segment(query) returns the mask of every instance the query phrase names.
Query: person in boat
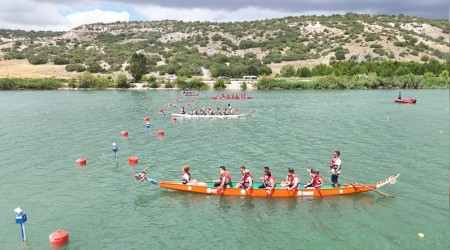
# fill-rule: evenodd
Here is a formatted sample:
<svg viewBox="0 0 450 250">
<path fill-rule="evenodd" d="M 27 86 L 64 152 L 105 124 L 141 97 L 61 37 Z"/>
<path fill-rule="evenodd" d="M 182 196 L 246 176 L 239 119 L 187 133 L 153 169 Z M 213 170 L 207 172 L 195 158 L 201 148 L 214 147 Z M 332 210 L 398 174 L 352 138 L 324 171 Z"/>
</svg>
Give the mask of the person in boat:
<svg viewBox="0 0 450 250">
<path fill-rule="evenodd" d="M 220 108 L 216 108 L 215 116 L 216 115 L 221 115 L 222 114 L 220 110 Z"/>
<path fill-rule="evenodd" d="M 215 181 L 214 187 L 224 188 L 226 187 L 230 187 L 232 183 L 231 179 L 231 175 L 229 171 L 226 171 L 226 167 L 224 166 L 220 166 L 220 178 L 216 183 Z"/>
<path fill-rule="evenodd" d="M 229 114 L 233 114 L 233 109 L 230 103 L 229 102 L 228 107 Z"/>
<path fill-rule="evenodd" d="M 266 171 L 264 175 L 264 179 L 262 187 L 261 186 L 258 188 L 264 188 L 268 194 L 271 194 L 274 188 L 275 188 L 276 182 L 275 178 L 271 173 L 270 171 Z"/>
<path fill-rule="evenodd" d="M 329 172 L 331 173 L 331 181 L 335 188 L 338 188 L 339 184 L 338 183 L 338 178 L 341 172 L 341 165 L 340 152 L 337 150 L 333 152 L 333 157 L 330 163 L 330 168 Z"/>
<path fill-rule="evenodd" d="M 145 180 L 151 181 L 147 174 L 146 169 L 144 169 L 144 170 L 136 174 L 135 175 L 136 180 L 139 182 L 141 182 Z"/>
<path fill-rule="evenodd" d="M 252 175 L 251 175 L 249 170 L 248 169 L 244 169 L 243 174 L 242 183 L 240 183 L 235 187 L 237 188 L 241 188 L 245 189 L 246 193 L 249 189 L 252 189 L 253 183 Z"/>
<path fill-rule="evenodd" d="M 229 112 L 227 108 L 224 108 L 223 116 L 224 115 L 229 115 Z"/>
<path fill-rule="evenodd" d="M 187 166 L 183 166 L 182 171 L 182 183 L 185 184 L 189 183 L 191 180 L 191 173 L 189 171 L 190 167 L 186 165 Z"/>
<path fill-rule="evenodd" d="M 191 115 L 198 115 L 198 112 L 196 108 L 193 108 L 191 112 Z"/>
<path fill-rule="evenodd" d="M 243 172 L 247 169 L 246 168 L 245 166 L 241 166 L 240 168 L 241 174 L 241 181 L 237 183 L 236 187 L 238 188 L 241 187 L 241 186 L 244 182 L 245 173 Z"/>
<path fill-rule="evenodd" d="M 400 91 L 398 96 L 398 100 L 401 100 L 401 91 Z"/>
<path fill-rule="evenodd" d="M 180 114 L 185 114 L 185 108 L 183 106 L 180 111 Z"/>
<path fill-rule="evenodd" d="M 309 173 L 310 171 L 311 180 L 309 183 L 305 184 L 305 188 L 320 188 L 323 184 L 323 179 L 321 175 L 320 174 L 319 170 L 317 168 L 316 170 L 310 169 Z"/>
<path fill-rule="evenodd" d="M 298 189 L 298 184 L 299 186 L 300 179 L 298 175 L 294 173 L 294 170 L 291 166 L 288 170 L 288 174 L 285 181 L 281 183 L 282 188 L 285 188 L 289 190 L 292 189 Z"/>
<path fill-rule="evenodd" d="M 205 115 L 206 114 L 203 106 L 202 108 L 200 108 L 199 116 L 200 115 Z"/>
<path fill-rule="evenodd" d="M 265 176 L 265 172 L 266 173 L 270 171 L 268 166 L 265 166 L 263 169 L 264 172 L 264 177 L 260 177 L 260 179 L 263 183 L 264 182 L 266 174 Z M 261 189 L 259 188 L 263 188 L 265 187 L 264 184 L 264 183 L 257 188 Z"/>
<path fill-rule="evenodd" d="M 212 108 L 210 107 L 208 107 L 207 112 L 208 115 L 213 115 Z"/>
</svg>

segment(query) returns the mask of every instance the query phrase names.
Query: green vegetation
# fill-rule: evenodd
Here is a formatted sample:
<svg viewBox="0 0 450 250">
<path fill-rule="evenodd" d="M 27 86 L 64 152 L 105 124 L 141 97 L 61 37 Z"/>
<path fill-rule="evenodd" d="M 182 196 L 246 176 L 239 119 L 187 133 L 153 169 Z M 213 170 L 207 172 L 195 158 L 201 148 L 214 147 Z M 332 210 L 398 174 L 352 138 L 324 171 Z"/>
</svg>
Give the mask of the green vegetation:
<svg viewBox="0 0 450 250">
<path fill-rule="evenodd" d="M 119 22 L 107 24 L 99 23 L 80 26 L 70 31 L 72 34 L 60 32 L 28 31 L 0 29 L 1 53 L 4 60 L 17 59 L 26 59 L 32 64 L 47 64 L 66 65 L 65 71 L 109 74 L 110 78 L 96 77 L 85 74 L 69 82 L 69 86 L 75 87 L 88 86 L 95 88 L 103 88 L 113 86 L 130 87 L 128 78 L 126 83 L 111 80 L 112 76 L 122 72 L 124 65 L 128 65 L 125 69 L 133 76 L 133 83 L 146 78 L 148 73 L 157 74 L 164 77 L 169 74 L 178 76 L 176 82 L 149 80 L 147 86 L 158 87 L 163 85 L 167 88 L 193 85 L 195 89 L 202 89 L 208 86 L 197 79 L 207 69 L 213 78 L 224 76 L 238 79 L 246 75 L 254 75 L 262 79 L 271 79 L 272 69 L 279 69 L 277 63 L 285 63 L 278 76 L 307 78 L 314 77 L 308 84 L 318 80 L 320 76 L 334 77 L 329 84 L 338 88 L 342 85 L 351 86 L 347 84 L 335 84 L 333 79 L 360 77 L 357 82 L 361 82 L 364 76 L 374 75 L 382 81 L 395 82 L 397 77 L 412 75 L 419 77 L 426 77 L 428 82 L 433 78 L 440 78 L 445 69 L 449 69 L 450 56 L 448 39 L 450 31 L 450 26 L 447 19 L 430 19 L 401 15 L 375 15 L 348 13 L 344 15 L 316 16 L 294 16 L 260 21 L 219 23 L 203 22 L 186 22 L 169 20 L 154 22 Z M 262 83 L 260 87 L 266 86 L 291 88 L 291 80 L 274 78 L 280 83 Z M 440 79 L 431 84 L 423 83 L 419 87 L 440 86 Z M 392 84 L 381 84 L 373 83 L 368 86 L 388 87 Z M 220 88 L 224 86 L 218 81 L 214 87 Z M 403 86 L 402 80 L 392 86 Z M 302 65 L 298 69 L 292 65 Z M 355 89 L 363 86 L 356 84 Z M 404 86 L 416 86 L 408 83 Z M 321 81 L 317 86 L 323 87 Z"/>
<path fill-rule="evenodd" d="M 414 88 L 414 89 L 425 88 L 429 89 L 434 88 L 449 88 L 450 81 L 448 77 L 436 77 L 418 76 L 411 74 L 407 75 L 392 77 L 383 77 L 373 76 L 369 77 L 349 76 L 329 76 L 315 77 L 308 81 L 280 79 L 270 78 L 270 77 L 261 79 L 257 84 L 257 89 L 261 89 L 265 90 L 270 89 L 384 89 L 397 88 L 401 89 Z"/>
<path fill-rule="evenodd" d="M 25 78 L 27 79 L 19 78 L 0 78 L 0 90 L 18 90 L 22 89 L 43 90 L 52 90 L 57 89 L 63 87 L 63 83 L 58 79 L 53 78 L 37 79 L 33 79 Z"/>
</svg>

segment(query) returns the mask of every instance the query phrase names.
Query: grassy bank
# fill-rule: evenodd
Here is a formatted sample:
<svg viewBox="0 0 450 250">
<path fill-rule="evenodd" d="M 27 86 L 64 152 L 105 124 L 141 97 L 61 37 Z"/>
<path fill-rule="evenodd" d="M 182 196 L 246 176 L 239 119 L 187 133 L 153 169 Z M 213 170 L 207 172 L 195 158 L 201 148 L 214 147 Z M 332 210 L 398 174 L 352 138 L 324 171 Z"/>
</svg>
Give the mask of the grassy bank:
<svg viewBox="0 0 450 250">
<path fill-rule="evenodd" d="M 52 90 L 60 88 L 65 85 L 61 82 L 66 80 L 63 80 L 52 78 L 0 78 L 0 90 L 19 90 L 23 89 L 38 90 Z"/>
<path fill-rule="evenodd" d="M 404 75 L 406 76 L 386 77 L 350 76 L 330 76 L 316 77 L 305 80 L 267 77 L 261 77 L 256 85 L 257 89 L 265 90 L 274 89 L 442 89 L 449 88 L 450 80 L 448 77 L 431 77 L 411 75 Z"/>
</svg>

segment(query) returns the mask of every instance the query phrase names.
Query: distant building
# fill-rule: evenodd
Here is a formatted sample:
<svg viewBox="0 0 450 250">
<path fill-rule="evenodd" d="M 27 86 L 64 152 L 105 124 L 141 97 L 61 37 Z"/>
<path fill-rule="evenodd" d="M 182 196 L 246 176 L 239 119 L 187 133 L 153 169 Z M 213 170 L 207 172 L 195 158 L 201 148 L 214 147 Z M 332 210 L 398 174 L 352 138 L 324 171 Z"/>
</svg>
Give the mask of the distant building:
<svg viewBox="0 0 450 250">
<path fill-rule="evenodd" d="M 252 82 L 257 80 L 257 76 L 243 76 L 243 80 L 248 82 Z"/>
</svg>

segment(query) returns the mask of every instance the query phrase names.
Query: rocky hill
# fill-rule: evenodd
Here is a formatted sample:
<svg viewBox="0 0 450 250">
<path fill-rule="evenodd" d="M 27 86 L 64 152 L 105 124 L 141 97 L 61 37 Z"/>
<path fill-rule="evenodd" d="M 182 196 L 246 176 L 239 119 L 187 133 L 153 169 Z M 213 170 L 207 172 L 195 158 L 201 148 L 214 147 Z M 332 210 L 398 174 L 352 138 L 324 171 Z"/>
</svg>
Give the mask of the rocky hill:
<svg viewBox="0 0 450 250">
<path fill-rule="evenodd" d="M 142 22 L 120 22 L 105 24 L 101 23 L 81 26 L 66 32 L 42 32 L 14 30 L 0 30 L 0 59 L 5 60 L 25 60 L 34 65 L 57 65 L 59 69 L 52 74 L 63 75 L 69 71 L 84 71 L 75 66 L 96 72 L 111 73 L 123 71 L 134 52 L 143 53 L 149 58 L 149 73 L 156 75 L 173 74 L 181 71 L 190 76 L 212 76 L 227 75 L 235 78 L 244 75 L 277 74 L 283 65 L 291 64 L 298 68 L 303 67 L 312 67 L 319 64 L 328 64 L 333 61 L 348 60 L 359 62 L 390 60 L 428 62 L 433 59 L 443 63 L 450 58 L 449 47 L 449 20 L 439 20 L 397 15 L 361 15 L 349 13 L 345 15 L 292 17 L 248 22 L 230 22 L 226 23 L 166 21 Z"/>
</svg>

